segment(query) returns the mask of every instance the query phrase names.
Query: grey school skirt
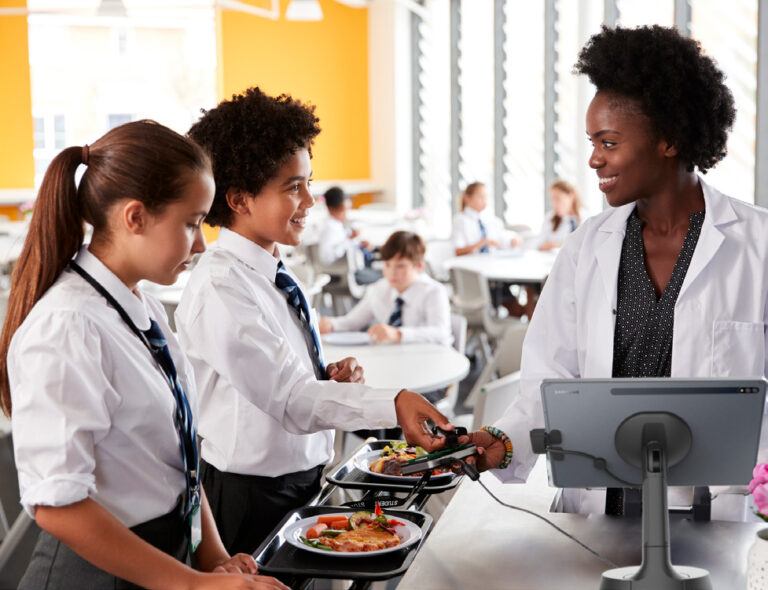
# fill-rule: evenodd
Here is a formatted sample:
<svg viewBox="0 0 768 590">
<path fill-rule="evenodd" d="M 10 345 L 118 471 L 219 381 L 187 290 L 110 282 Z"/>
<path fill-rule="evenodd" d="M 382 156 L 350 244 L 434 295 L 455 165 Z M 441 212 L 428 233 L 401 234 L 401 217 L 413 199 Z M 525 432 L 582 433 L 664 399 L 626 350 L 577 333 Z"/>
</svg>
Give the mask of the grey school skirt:
<svg viewBox="0 0 768 590">
<path fill-rule="evenodd" d="M 46 532 L 41 531 L 30 563 L 17 590 L 140 590 L 140 587 L 97 568 L 79 556 L 68 547 Z M 131 528 L 132 531 L 145 541 L 182 562 L 186 562 L 188 543 L 185 524 L 178 507 L 170 513 Z"/>
</svg>

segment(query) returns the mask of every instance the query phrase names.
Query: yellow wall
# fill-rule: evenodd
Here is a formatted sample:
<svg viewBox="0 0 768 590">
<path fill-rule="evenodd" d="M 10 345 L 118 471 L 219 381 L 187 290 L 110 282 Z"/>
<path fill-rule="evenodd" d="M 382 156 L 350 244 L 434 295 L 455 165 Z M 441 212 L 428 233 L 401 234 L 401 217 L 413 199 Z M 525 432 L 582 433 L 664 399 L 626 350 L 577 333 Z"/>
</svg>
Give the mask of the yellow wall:
<svg viewBox="0 0 768 590">
<path fill-rule="evenodd" d="M 34 184 L 33 131 L 29 66 L 27 19 L 25 15 L 0 17 L 0 85 L 4 89 L 0 94 L 0 182 L 0 189 L 32 188 Z M 0 8 L 26 8 L 26 0 L 0 0 Z"/>
<path fill-rule="evenodd" d="M 368 74 L 368 10 L 347 7 L 332 0 L 321 0 L 324 20 L 315 22 L 298 22 L 285 20 L 286 0 L 281 0 L 280 18 L 276 21 L 227 10 L 221 11 L 219 22 L 219 97 L 226 98 L 256 84 L 269 94 L 288 93 L 299 99 L 316 105 L 322 131 L 316 140 L 313 150 L 313 170 L 315 179 L 366 179 L 370 177 L 369 154 Z M 254 6 L 264 6 L 264 2 L 251 1 Z"/>
</svg>

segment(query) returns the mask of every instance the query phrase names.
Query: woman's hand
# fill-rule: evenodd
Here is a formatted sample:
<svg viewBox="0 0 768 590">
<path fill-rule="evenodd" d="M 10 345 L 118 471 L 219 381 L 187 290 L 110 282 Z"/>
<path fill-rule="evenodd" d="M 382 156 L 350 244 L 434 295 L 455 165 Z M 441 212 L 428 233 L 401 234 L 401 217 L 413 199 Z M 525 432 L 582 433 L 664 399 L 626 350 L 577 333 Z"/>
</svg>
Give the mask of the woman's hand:
<svg viewBox="0 0 768 590">
<path fill-rule="evenodd" d="M 504 442 L 483 430 L 479 430 L 468 434 L 459 438 L 460 445 L 470 443 L 476 445 L 477 449 L 477 454 L 466 459 L 467 462 L 476 466 L 480 472 L 499 467 L 504 459 L 506 451 Z"/>
<path fill-rule="evenodd" d="M 326 373 L 329 379 L 339 382 L 358 383 L 362 384 L 365 382 L 363 369 L 358 363 L 356 359 L 352 357 L 347 357 L 337 362 L 328 364 L 326 368 Z"/>
<path fill-rule="evenodd" d="M 392 326 L 382 323 L 371 326 L 368 331 L 368 334 L 373 341 L 378 344 L 391 343 L 399 343 L 401 340 L 401 334 L 400 330 Z"/>
</svg>

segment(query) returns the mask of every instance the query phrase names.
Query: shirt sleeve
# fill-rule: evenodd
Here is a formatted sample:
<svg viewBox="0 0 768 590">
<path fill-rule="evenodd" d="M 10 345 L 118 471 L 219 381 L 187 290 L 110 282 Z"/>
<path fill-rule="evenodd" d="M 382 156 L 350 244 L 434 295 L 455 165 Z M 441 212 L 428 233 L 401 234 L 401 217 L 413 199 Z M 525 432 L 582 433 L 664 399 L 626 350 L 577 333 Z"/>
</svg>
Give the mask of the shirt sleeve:
<svg viewBox="0 0 768 590">
<path fill-rule="evenodd" d="M 364 385 L 317 380 L 313 372 L 306 368 L 287 342 L 272 330 L 264 313 L 245 293 L 239 292 L 236 286 L 222 277 L 206 286 L 206 292 L 200 294 L 206 304 L 187 324 L 180 326 L 179 335 L 189 357 L 195 362 L 205 363 L 221 378 L 226 379 L 247 400 L 279 422 L 287 431 L 297 434 L 306 434 L 334 428 L 349 430 L 393 427 L 396 423 L 394 400 L 399 390 L 375 389 Z"/>
<path fill-rule="evenodd" d="M 454 222 L 452 233 L 452 240 L 454 249 L 463 248 L 469 245 L 469 244 L 464 226 L 464 221 L 461 216 L 457 216 Z"/>
<path fill-rule="evenodd" d="M 434 343 L 442 345 L 450 345 L 452 340 L 451 329 L 450 304 L 447 292 L 443 286 L 438 284 L 429 289 L 429 293 L 422 300 L 421 304 L 425 306 L 426 325 L 416 327 L 410 326 L 404 326 L 400 328 L 401 338 L 401 343 Z"/>
<path fill-rule="evenodd" d="M 80 314 L 60 311 L 34 320 L 22 329 L 14 339 L 8 359 L 9 377 L 13 407 L 12 422 L 15 455 L 23 508 L 33 517 L 37 505 L 64 506 L 86 499 L 95 489 L 95 447 L 108 432 L 111 425 L 110 403 L 118 403 L 117 395 L 109 382 L 99 333 L 95 325 Z"/>
<path fill-rule="evenodd" d="M 366 329 L 375 322 L 375 317 L 373 309 L 373 297 L 376 290 L 375 285 L 368 289 L 360 302 L 346 315 L 334 318 L 329 318 L 334 331 L 360 331 Z"/>
<path fill-rule="evenodd" d="M 495 425 L 509 436 L 513 445 L 513 459 L 506 469 L 492 471 L 498 478 L 506 482 L 525 482 L 538 457 L 531 449 L 529 430 L 545 427 L 540 392 L 541 381 L 546 378 L 579 378 L 576 327 L 575 273 L 575 251 L 565 247 L 559 254 L 537 304 L 536 310 L 527 333 L 522 350 L 520 392 Z"/>
</svg>

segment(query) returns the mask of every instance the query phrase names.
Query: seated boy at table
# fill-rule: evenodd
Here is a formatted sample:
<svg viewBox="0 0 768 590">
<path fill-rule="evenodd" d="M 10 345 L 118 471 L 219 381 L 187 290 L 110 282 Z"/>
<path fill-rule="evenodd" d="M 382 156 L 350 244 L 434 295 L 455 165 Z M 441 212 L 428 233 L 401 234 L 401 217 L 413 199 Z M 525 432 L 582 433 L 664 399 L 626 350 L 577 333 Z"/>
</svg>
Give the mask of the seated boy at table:
<svg viewBox="0 0 768 590">
<path fill-rule="evenodd" d="M 444 286 L 424 273 L 425 244 L 418 234 L 405 231 L 397 231 L 390 236 L 380 250 L 384 265 L 384 278 L 369 287 L 361 301 L 345 316 L 335 318 L 323 317 L 320 321 L 320 333 L 338 331 L 357 331 L 367 329 L 372 340 L 377 343 L 406 343 L 425 342 L 448 345 L 452 342 L 449 298 Z"/>
<path fill-rule="evenodd" d="M 252 554 L 285 514 L 305 504 L 318 492 L 323 468 L 333 457 L 334 428 L 349 429 L 391 427 L 398 421 L 410 442 L 434 449 L 438 445 L 422 431 L 422 421 L 428 416 L 450 428 L 442 414 L 414 392 L 371 388 L 363 384 L 362 370 L 352 357 L 326 365 L 316 327 L 316 313 L 308 304 L 300 284 L 281 260 L 276 244 L 299 245 L 308 211 L 315 203 L 309 188 L 311 175 L 311 144 L 320 131 L 314 109 L 286 95 L 271 97 L 253 87 L 210 110 L 191 128 L 189 135 L 208 152 L 213 163 L 216 191 L 206 222 L 222 228 L 216 245 L 204 254 L 192 272 L 175 316 L 179 339 L 192 364 L 200 398 L 201 478 L 225 547 Z"/>
<path fill-rule="evenodd" d="M 363 257 L 366 267 L 355 270 L 355 279 L 359 285 L 367 285 L 375 282 L 382 277 L 382 273 L 378 270 L 370 268 L 374 256 L 369 244 L 363 240 L 358 240 L 359 232 L 348 225 L 347 212 L 350 200 L 340 187 L 335 186 L 328 189 L 324 194 L 325 205 L 328 211 L 328 216 L 321 228 L 318 245 L 318 253 L 319 261 L 322 265 L 330 266 L 337 262 L 346 258 L 347 252 L 359 250 Z"/>
</svg>

